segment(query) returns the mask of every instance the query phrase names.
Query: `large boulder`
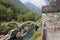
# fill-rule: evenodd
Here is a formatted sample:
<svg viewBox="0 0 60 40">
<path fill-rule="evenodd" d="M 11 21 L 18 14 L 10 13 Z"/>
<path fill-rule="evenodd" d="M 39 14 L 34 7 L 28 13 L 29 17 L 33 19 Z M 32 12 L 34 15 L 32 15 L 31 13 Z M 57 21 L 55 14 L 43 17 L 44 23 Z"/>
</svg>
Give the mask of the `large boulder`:
<svg viewBox="0 0 60 40">
<path fill-rule="evenodd" d="M 28 31 L 28 29 L 27 29 L 22 26 L 19 30 L 19 31 L 16 35 L 16 37 L 22 37 L 26 35 Z"/>
</svg>

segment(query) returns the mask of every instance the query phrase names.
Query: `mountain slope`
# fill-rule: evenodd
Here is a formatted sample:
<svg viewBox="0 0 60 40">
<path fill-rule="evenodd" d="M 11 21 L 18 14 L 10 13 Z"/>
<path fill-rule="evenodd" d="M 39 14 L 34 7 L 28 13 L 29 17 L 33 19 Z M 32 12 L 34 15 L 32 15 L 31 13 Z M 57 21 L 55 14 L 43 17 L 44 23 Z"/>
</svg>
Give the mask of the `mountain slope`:
<svg viewBox="0 0 60 40">
<path fill-rule="evenodd" d="M 29 2 L 27 2 L 23 4 L 28 8 L 26 9 L 28 9 L 33 12 L 40 13 L 41 13 L 40 10 L 41 12 L 40 8 L 37 7 L 33 4 Z"/>
<path fill-rule="evenodd" d="M 19 7 L 26 8 L 26 6 L 19 0 L 11 0 L 10 2 L 14 4 Z"/>
<path fill-rule="evenodd" d="M 0 0 L 1 3 L 0 4 L 2 4 L 6 6 L 8 5 L 11 6 L 12 5 L 13 7 L 16 7 L 16 8 L 26 8 L 26 6 L 20 0 Z M 9 5 L 10 4 L 10 5 Z"/>
</svg>

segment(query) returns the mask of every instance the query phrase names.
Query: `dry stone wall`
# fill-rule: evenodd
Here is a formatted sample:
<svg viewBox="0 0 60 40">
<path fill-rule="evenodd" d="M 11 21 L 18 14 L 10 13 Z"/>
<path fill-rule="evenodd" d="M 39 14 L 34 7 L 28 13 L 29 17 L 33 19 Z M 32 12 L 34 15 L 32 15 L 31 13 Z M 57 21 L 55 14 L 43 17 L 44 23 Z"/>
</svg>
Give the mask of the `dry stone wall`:
<svg viewBox="0 0 60 40">
<path fill-rule="evenodd" d="M 47 38 L 46 36 L 47 40 L 60 40 L 60 13 L 46 13 L 48 14 L 44 13 L 42 15 L 42 28 L 44 28 L 44 23 L 46 27 L 45 27 L 47 31 L 47 36 L 46 34 Z"/>
</svg>

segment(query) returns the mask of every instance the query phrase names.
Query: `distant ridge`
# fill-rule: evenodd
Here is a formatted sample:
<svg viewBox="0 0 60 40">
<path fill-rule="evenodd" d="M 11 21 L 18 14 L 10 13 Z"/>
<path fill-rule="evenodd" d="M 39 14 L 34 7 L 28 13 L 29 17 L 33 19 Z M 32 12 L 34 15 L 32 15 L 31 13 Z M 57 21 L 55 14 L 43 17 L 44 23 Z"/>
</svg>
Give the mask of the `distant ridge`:
<svg viewBox="0 0 60 40">
<path fill-rule="evenodd" d="M 33 4 L 29 2 L 27 2 L 23 4 L 28 8 L 26 9 L 28 9 L 33 12 L 40 14 L 41 12 L 40 8 L 37 7 Z"/>
<path fill-rule="evenodd" d="M 19 0 L 10 0 L 10 4 L 11 2 L 16 8 L 17 5 L 18 8 L 22 8 L 26 9 L 26 6 Z M 14 4 L 15 4 L 16 5 L 14 5 Z"/>
</svg>

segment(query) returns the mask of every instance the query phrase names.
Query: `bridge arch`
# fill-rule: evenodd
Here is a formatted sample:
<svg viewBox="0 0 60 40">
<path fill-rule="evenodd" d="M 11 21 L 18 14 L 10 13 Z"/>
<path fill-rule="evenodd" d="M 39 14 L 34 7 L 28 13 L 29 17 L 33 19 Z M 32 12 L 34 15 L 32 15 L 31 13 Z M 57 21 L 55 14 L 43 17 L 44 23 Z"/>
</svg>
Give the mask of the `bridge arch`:
<svg viewBox="0 0 60 40">
<path fill-rule="evenodd" d="M 40 23 L 39 23 L 32 21 L 26 21 L 21 23 L 17 22 L 8 22 L 7 25 L 10 23 L 15 23 L 21 27 L 25 24 L 28 23 L 33 24 L 39 27 Z M 11 33 L 16 32 L 15 30 L 18 30 L 16 29 L 14 30 L 13 28 L 13 32 L 12 30 L 10 33 L 12 35 Z M 11 37 L 8 33 L 9 37 L 8 38 L 6 37 L 8 39 Z M 6 23 L 5 22 L 5 24 L 6 24 Z M 30 31 L 29 30 L 29 32 L 30 32 Z M 13 36 L 14 36 L 15 35 L 13 35 Z"/>
<path fill-rule="evenodd" d="M 40 24 L 40 23 L 32 21 L 27 21 L 23 22 L 20 26 L 22 26 L 27 23 L 33 24 L 39 26 Z"/>
<path fill-rule="evenodd" d="M 25 25 L 27 23 L 31 25 L 35 25 L 36 27 L 36 32 L 39 27 L 40 23 L 39 23 L 32 21 L 26 21 L 20 25 L 20 27 L 24 27 L 22 26 Z"/>
</svg>

